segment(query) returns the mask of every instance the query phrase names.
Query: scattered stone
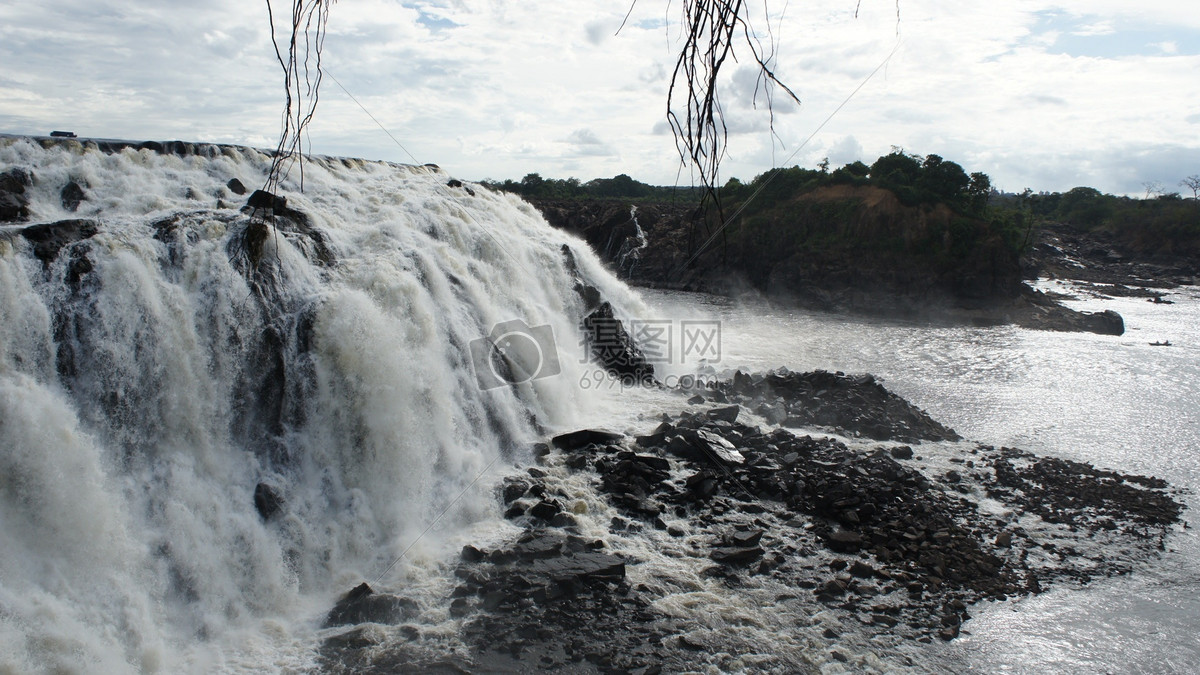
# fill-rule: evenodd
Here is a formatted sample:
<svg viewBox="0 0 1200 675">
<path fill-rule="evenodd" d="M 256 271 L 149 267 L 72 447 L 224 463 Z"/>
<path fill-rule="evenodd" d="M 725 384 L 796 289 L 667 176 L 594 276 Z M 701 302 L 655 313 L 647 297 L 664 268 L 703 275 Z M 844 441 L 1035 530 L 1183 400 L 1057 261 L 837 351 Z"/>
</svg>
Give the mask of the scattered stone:
<svg viewBox="0 0 1200 675">
<path fill-rule="evenodd" d="M 484 559 L 485 555 L 480 549 L 470 545 L 467 545 L 463 547 L 460 557 L 463 561 L 469 563 L 479 562 Z"/>
<path fill-rule="evenodd" d="M 875 568 L 868 564 L 860 560 L 855 560 L 850 566 L 848 571 L 853 576 L 863 578 L 868 578 L 873 577 L 876 573 Z"/>
<path fill-rule="evenodd" d="M 28 208 L 30 200 L 25 190 L 32 186 L 34 178 L 32 172 L 21 167 L 12 167 L 0 173 L 0 222 L 9 221 L 24 221 L 31 215 Z"/>
<path fill-rule="evenodd" d="M 852 553 L 858 551 L 863 542 L 862 536 L 858 533 L 845 530 L 836 530 L 826 535 L 826 544 L 832 550 L 844 553 Z"/>
<path fill-rule="evenodd" d="M 732 424 L 736 421 L 740 412 L 740 406 L 735 405 L 724 407 L 710 409 L 707 413 L 707 417 L 711 420 L 723 421 Z"/>
<path fill-rule="evenodd" d="M 268 484 L 259 482 L 256 486 L 253 497 L 254 505 L 263 520 L 270 520 L 275 514 L 281 510 L 285 503 L 282 497 L 278 493 L 275 488 Z"/>
<path fill-rule="evenodd" d="M 529 509 L 528 514 L 534 517 L 540 518 L 548 521 L 552 519 L 562 511 L 561 507 L 557 502 L 549 500 L 543 500 Z"/>
<path fill-rule="evenodd" d="M 76 182 L 72 180 L 67 183 L 60 192 L 60 199 L 62 207 L 66 210 L 74 213 L 78 208 L 82 201 L 86 200 L 86 194 L 82 187 Z"/>
<path fill-rule="evenodd" d="M 619 441 L 624 436 L 618 433 L 593 429 L 584 429 L 555 436 L 552 440 L 554 447 L 567 451 L 573 451 L 592 444 L 601 445 Z"/>
<path fill-rule="evenodd" d="M 748 546 L 744 547 L 723 547 L 714 549 L 709 556 L 716 562 L 731 565 L 738 565 L 747 564 L 756 560 L 762 557 L 764 553 L 763 549 L 757 546 Z"/>
<path fill-rule="evenodd" d="M 34 250 L 34 255 L 47 266 L 55 260 L 62 249 L 70 245 L 93 236 L 98 232 L 99 225 L 96 221 L 83 219 L 73 219 L 49 223 L 29 226 L 21 230 L 21 235 L 33 244 Z"/>
<path fill-rule="evenodd" d="M 388 594 L 376 594 L 370 586 L 364 582 L 350 591 L 337 602 L 326 617 L 325 627 L 369 623 L 392 624 L 399 623 L 416 615 L 419 609 L 417 603 L 410 599 Z"/>
<path fill-rule="evenodd" d="M 960 440 L 958 434 L 929 417 L 926 413 L 886 389 L 869 374 L 856 376 L 818 370 L 807 373 L 795 373 L 782 368 L 765 374 L 750 375 L 737 371 L 731 379 L 719 383 L 718 389 L 735 401 L 752 409 L 767 410 L 778 399 L 782 399 L 786 416 L 781 423 L 789 427 L 830 427 L 852 435 L 864 436 L 876 440 L 896 440 L 906 442 L 925 440 Z"/>
<path fill-rule="evenodd" d="M 603 302 L 583 319 L 582 326 L 584 337 L 593 359 L 614 375 L 637 385 L 648 385 L 654 382 L 655 369 L 625 329 L 623 322 L 615 317 L 610 303 Z"/>
<path fill-rule="evenodd" d="M 761 429 L 692 409 L 622 446 L 618 435 L 555 441 L 567 458 L 586 458 L 574 468 L 572 491 L 593 472 L 591 486 L 623 515 L 612 517 L 610 531 L 615 538 L 646 537 L 651 527 L 665 531 L 663 555 L 706 557 L 713 562 L 699 574 L 741 592 L 758 593 L 780 585 L 807 590 L 841 620 L 854 619 L 877 639 L 931 641 L 958 637 L 970 603 L 1032 594 L 1061 579 L 1077 583 L 1130 570 L 1133 560 L 1157 552 L 1181 508 L 1158 479 L 1118 474 L 1010 449 L 974 448 L 972 468 L 964 461 L 951 491 L 928 477 L 908 446 L 860 451 L 831 438 L 799 436 L 785 429 Z M 452 616 L 461 617 L 467 642 L 482 653 L 537 654 L 539 667 L 634 672 L 655 665 L 669 672 L 719 667 L 708 655 L 738 653 L 730 635 L 697 632 L 655 609 L 657 600 L 680 589 L 674 580 L 651 569 L 642 569 L 640 585 L 625 582 L 626 564 L 646 564 L 612 555 L 574 531 L 559 473 L 538 470 L 505 479 L 500 490 L 510 518 L 536 511 L 516 522 L 526 530 L 515 541 L 485 553 L 465 550 L 456 574 L 462 582 L 447 598 Z M 1010 523 L 982 512 L 973 495 L 985 493 L 1016 515 L 1038 514 L 1046 524 L 1035 545 Z M 1121 552 L 1102 562 L 1081 557 L 1074 544 L 1095 536 Z M 744 406 L 745 393 L 771 380 L 772 375 L 740 375 L 733 376 L 727 394 Z M 878 382 L 834 373 L 812 381 L 850 380 L 837 386 L 873 388 Z M 909 431 L 922 426 L 908 408 L 898 407 Z M 852 414 L 830 410 L 831 418 L 855 420 Z M 829 393 L 814 389 L 806 395 L 824 401 Z M 891 420 L 879 428 L 905 429 Z M 843 403 L 825 404 L 855 407 L 850 395 Z M 761 664 L 786 670 L 786 662 Z"/>
<path fill-rule="evenodd" d="M 253 210 L 261 210 L 276 213 L 281 213 L 287 210 L 287 197 L 272 194 L 263 190 L 255 190 L 247 202 L 247 206 Z"/>
<path fill-rule="evenodd" d="M 230 192 L 236 195 L 245 195 L 247 191 L 246 187 L 238 178 L 231 178 L 226 185 Z"/>
</svg>

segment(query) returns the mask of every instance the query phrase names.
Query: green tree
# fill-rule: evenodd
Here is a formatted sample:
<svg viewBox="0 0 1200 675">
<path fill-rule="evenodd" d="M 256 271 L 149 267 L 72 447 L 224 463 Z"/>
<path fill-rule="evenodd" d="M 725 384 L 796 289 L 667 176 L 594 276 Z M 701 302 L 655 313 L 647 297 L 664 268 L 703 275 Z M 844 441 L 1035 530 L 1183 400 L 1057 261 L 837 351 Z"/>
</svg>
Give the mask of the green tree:
<svg viewBox="0 0 1200 675">
<path fill-rule="evenodd" d="M 946 160 L 935 154 L 930 154 L 923 161 L 918 182 L 918 188 L 923 200 L 932 201 L 940 201 L 957 205 L 961 204 L 970 182 L 969 177 L 960 165 L 954 162 Z"/>
<path fill-rule="evenodd" d="M 992 188 L 989 176 L 981 172 L 974 172 L 970 174 L 967 190 L 969 208 L 976 213 L 982 213 L 987 206 L 991 194 Z M 1031 193 L 1031 190 L 1025 190 Z"/>
</svg>

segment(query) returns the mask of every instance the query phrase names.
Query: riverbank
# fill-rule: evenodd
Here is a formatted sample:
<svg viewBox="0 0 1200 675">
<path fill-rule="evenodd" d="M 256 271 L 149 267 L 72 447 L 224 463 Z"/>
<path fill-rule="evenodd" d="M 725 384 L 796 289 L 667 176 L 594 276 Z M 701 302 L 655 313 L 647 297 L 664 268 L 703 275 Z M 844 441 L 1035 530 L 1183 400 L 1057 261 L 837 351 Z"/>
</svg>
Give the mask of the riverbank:
<svg viewBox="0 0 1200 675">
<path fill-rule="evenodd" d="M 866 648 L 903 651 L 903 645 L 955 640 L 981 600 L 1005 600 L 1128 573 L 1135 565 L 1158 555 L 1184 508 L 1160 479 L 1111 472 L 1083 463 L 955 440 L 959 436 L 866 376 L 778 371 L 748 375 L 740 372 L 703 391 L 678 391 L 680 408 L 642 436 L 589 430 L 560 435 L 534 449 L 537 465 L 503 479 L 496 496 L 520 534 L 496 545 L 465 548 L 452 573 L 459 581 L 446 599 L 452 616 L 460 618 L 467 652 L 449 656 L 376 644 L 371 627 L 354 628 L 328 638 L 322 652 L 330 670 L 399 667 L 523 670 L 531 667 L 596 672 L 665 672 L 705 668 L 816 672 L 829 660 L 867 667 Z M 695 601 L 720 595 L 722 608 L 745 603 L 758 626 L 782 632 L 770 651 L 755 643 L 753 633 L 708 625 Z M 405 606 L 416 601 L 396 596 L 368 596 L 380 607 Z M 367 621 L 403 623 L 403 614 L 374 613 Z M 813 429 L 826 429 L 832 436 L 810 435 Z M 767 417 L 782 427 L 764 428 Z"/>
<path fill-rule="evenodd" d="M 532 201 L 551 225 L 583 237 L 623 280 L 636 285 L 660 289 L 692 291 L 739 297 L 756 296 L 784 306 L 949 325 L 1015 325 L 1039 330 L 1082 331 L 1121 336 L 1125 324 L 1116 312 L 1079 312 L 1023 283 L 1022 276 L 1035 278 L 1039 270 L 1064 276 L 1074 269 L 1093 269 L 1091 263 L 1073 264 L 1072 249 L 1060 249 L 1048 241 L 1033 248 L 1037 256 L 1021 262 L 1001 245 L 995 235 L 976 234 L 982 245 L 950 263 L 940 257 L 942 270 L 918 255 L 865 244 L 847 247 L 842 244 L 779 242 L 779 260 L 772 262 L 757 258 L 739 263 L 740 247 L 727 248 L 725 232 L 717 236 L 705 254 L 693 259 L 694 252 L 711 236 L 701 217 L 690 204 L 628 204 L 617 201 Z M 896 203 L 881 190 L 862 190 L 862 196 L 830 192 L 814 200 L 821 205 L 817 217 L 869 223 L 856 237 L 909 241 L 931 237 L 931 217 L 958 224 L 949 212 L 928 214 Z M 839 204 L 845 205 L 854 213 L 824 213 Z M 960 228 L 985 228 L 980 221 L 961 221 Z"/>
</svg>

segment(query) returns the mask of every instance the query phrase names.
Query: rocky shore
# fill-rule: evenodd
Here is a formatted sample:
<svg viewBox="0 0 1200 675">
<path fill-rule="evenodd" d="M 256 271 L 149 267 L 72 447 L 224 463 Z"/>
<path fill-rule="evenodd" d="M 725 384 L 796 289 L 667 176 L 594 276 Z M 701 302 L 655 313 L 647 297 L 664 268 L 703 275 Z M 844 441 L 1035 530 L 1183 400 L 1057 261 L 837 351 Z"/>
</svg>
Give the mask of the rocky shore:
<svg viewBox="0 0 1200 675">
<path fill-rule="evenodd" d="M 701 215 L 688 203 L 630 205 L 619 201 L 534 201 L 550 225 L 581 235 L 626 282 L 649 287 L 733 295 L 751 294 L 789 305 L 824 311 L 856 313 L 927 322 L 978 325 L 1014 324 L 1038 330 L 1087 331 L 1112 335 L 1124 334 L 1124 321 L 1114 312 L 1089 313 L 1068 309 L 1057 298 L 1038 293 L 1020 280 L 1041 274 L 1088 281 L 1105 279 L 1109 285 L 1137 283 L 1142 273 L 1158 280 L 1144 285 L 1168 287 L 1194 279 L 1196 270 L 1169 260 L 1160 264 L 1139 264 L 1117 252 L 1112 242 L 1094 242 L 1091 237 L 1103 235 L 1059 234 L 1052 227 L 1039 234 L 1042 239 L 1026 259 L 1005 258 L 999 250 L 979 250 L 947 272 L 939 272 L 913 258 L 864 250 L 804 250 L 773 265 L 737 262 L 718 245 L 695 261 L 688 261 L 707 236 Z M 857 215 L 903 239 L 919 236 L 923 220 L 907 224 L 893 209 Z"/>
<path fill-rule="evenodd" d="M 331 671 L 379 672 L 416 668 L 441 672 L 563 670 L 571 672 L 672 672 L 707 668 L 813 673 L 838 660 L 853 668 L 873 665 L 873 652 L 887 651 L 904 663 L 905 648 L 956 638 L 968 623 L 973 603 L 1001 601 L 1127 572 L 1162 549 L 1183 508 L 1164 482 L 1026 452 L 958 442 L 957 435 L 867 376 L 779 371 L 751 375 L 739 372 L 709 390 L 680 392 L 680 408 L 642 436 L 582 429 L 534 446 L 536 465 L 502 480 L 495 497 L 521 534 L 497 545 L 465 547 L 452 569 L 457 583 L 442 601 L 459 626 L 461 644 L 449 651 L 429 647 L 435 631 L 420 624 L 415 600 L 356 588 L 330 612 L 329 625 L 373 622 L 331 635 L 323 646 L 324 664 Z M 400 648 L 373 624 L 398 624 L 413 640 Z M 721 614 L 733 605 L 752 606 L 751 619 Z M 834 435 L 811 436 L 814 426 Z"/>
<path fill-rule="evenodd" d="M 1110 235 L 1103 232 L 1084 232 L 1066 226 L 1046 225 L 1039 232 L 1038 240 L 1023 262 L 1023 273 L 1028 280 L 1043 277 L 1074 280 L 1081 283 L 1086 292 L 1096 297 L 1133 297 L 1160 298 L 1179 286 L 1200 284 L 1200 263 L 1183 255 L 1145 257 L 1129 250 Z"/>
</svg>

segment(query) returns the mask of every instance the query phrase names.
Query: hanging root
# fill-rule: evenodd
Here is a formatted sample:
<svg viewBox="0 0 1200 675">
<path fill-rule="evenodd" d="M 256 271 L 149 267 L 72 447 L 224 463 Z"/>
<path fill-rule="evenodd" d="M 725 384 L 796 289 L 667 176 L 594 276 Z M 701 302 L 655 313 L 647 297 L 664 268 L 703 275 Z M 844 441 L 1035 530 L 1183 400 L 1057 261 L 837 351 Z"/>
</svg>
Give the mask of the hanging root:
<svg viewBox="0 0 1200 675">
<path fill-rule="evenodd" d="M 330 7 L 336 0 L 293 0 L 288 25 L 282 34 L 276 32 L 276 19 L 271 0 L 266 0 L 271 27 L 271 39 L 285 79 L 285 103 L 280 136 L 269 173 L 263 189 L 275 195 L 280 181 L 290 170 L 292 160 L 299 155 L 300 186 L 303 190 L 302 137 L 316 110 L 319 99 L 319 89 L 323 77 L 322 54 Z M 280 43 L 280 37 L 287 37 L 286 57 Z"/>
</svg>

